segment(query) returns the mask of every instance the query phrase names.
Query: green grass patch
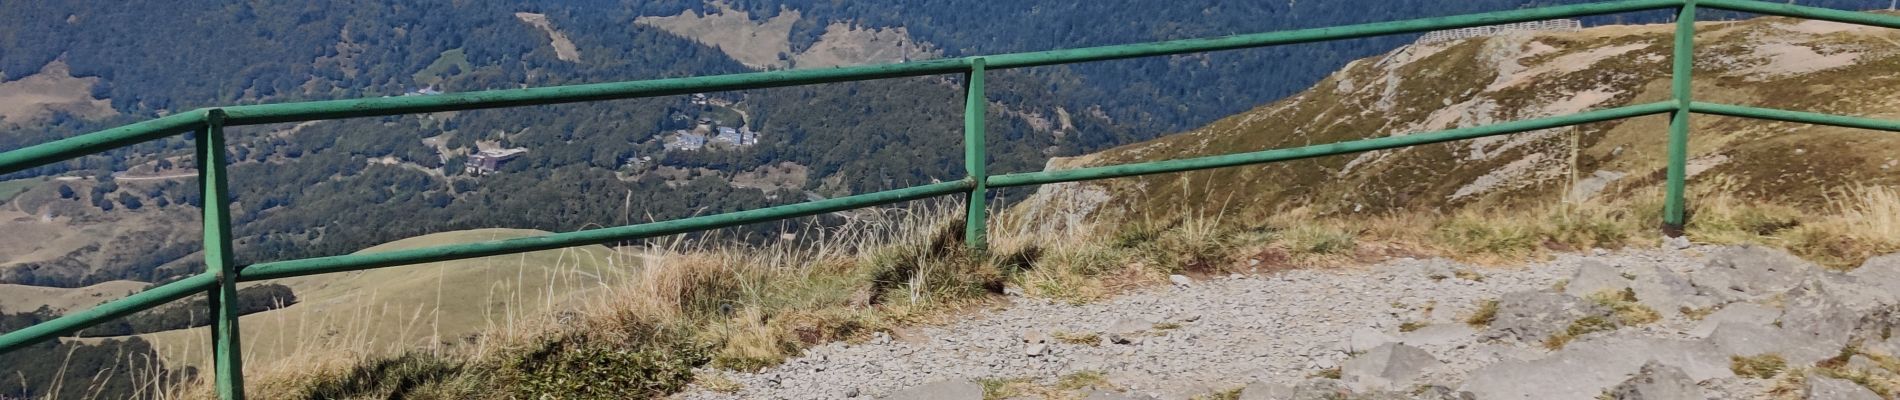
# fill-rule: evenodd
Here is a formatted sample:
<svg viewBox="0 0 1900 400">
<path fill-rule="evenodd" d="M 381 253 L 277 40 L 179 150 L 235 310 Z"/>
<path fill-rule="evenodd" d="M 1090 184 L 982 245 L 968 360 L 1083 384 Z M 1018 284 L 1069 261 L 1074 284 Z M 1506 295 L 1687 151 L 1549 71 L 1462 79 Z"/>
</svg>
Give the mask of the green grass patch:
<svg viewBox="0 0 1900 400">
<path fill-rule="evenodd" d="M 435 85 L 448 78 L 459 74 L 473 71 L 473 66 L 467 59 L 465 52 L 461 48 L 443 51 L 440 56 L 429 65 L 412 75 L 413 82 L 423 85 Z"/>
</svg>

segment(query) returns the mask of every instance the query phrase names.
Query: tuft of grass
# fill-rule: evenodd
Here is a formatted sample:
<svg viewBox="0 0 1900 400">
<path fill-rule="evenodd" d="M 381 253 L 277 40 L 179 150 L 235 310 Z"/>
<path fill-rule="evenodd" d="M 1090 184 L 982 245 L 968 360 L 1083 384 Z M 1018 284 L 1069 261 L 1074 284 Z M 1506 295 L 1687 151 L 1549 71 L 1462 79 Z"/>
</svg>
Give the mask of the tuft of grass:
<svg viewBox="0 0 1900 400">
<path fill-rule="evenodd" d="M 1315 224 L 1301 224 L 1283 232 L 1283 239 L 1290 252 L 1297 257 L 1314 258 L 1351 255 L 1358 248 L 1356 235 L 1346 229 L 1340 227 Z"/>
<path fill-rule="evenodd" d="M 1620 291 L 1614 290 L 1606 290 L 1591 294 L 1587 297 L 1597 304 L 1612 310 L 1611 319 L 1617 327 L 1641 325 L 1651 323 L 1660 320 L 1660 314 L 1650 308 L 1639 303 L 1633 289 L 1626 288 Z"/>
<path fill-rule="evenodd" d="M 1181 327 L 1181 325 L 1177 323 L 1167 322 L 1160 322 L 1154 323 L 1151 327 L 1155 330 L 1160 331 L 1177 329 Z"/>
<path fill-rule="evenodd" d="M 1235 388 L 1199 395 L 1191 398 L 1195 400 L 1239 400 L 1244 387 L 1240 388 Z"/>
<path fill-rule="evenodd" d="M 1057 381 L 1053 389 L 1061 391 L 1072 391 L 1090 388 L 1107 389 L 1111 390 L 1117 388 L 1109 382 L 1105 374 L 1100 371 L 1088 370 L 1084 370 L 1061 376 Z"/>
<path fill-rule="evenodd" d="M 1401 332 L 1412 332 L 1423 328 L 1430 325 L 1427 323 L 1412 321 L 1408 321 L 1400 325 L 1399 330 Z"/>
<path fill-rule="evenodd" d="M 729 394 L 736 393 L 743 388 L 742 385 L 723 374 L 711 373 L 713 374 L 704 374 L 696 376 L 695 383 L 699 386 L 715 392 Z"/>
<path fill-rule="evenodd" d="M 983 400 L 999 400 L 1017 398 L 1029 390 L 1030 382 L 1027 378 L 983 378 L 975 381 L 983 387 Z"/>
<path fill-rule="evenodd" d="M 1499 301 L 1495 299 L 1487 299 L 1479 302 L 1476 310 L 1464 320 L 1469 325 L 1475 327 L 1484 327 L 1495 321 L 1499 305 Z"/>
<path fill-rule="evenodd" d="M 1455 276 L 1461 279 L 1477 282 L 1483 282 L 1486 277 L 1480 273 L 1470 269 L 1459 269 L 1454 271 L 1454 276 Z"/>
<path fill-rule="evenodd" d="M 1309 377 L 1325 378 L 1330 379 L 1340 379 L 1343 373 L 1341 367 L 1335 367 L 1317 371 L 1309 375 Z"/>
<path fill-rule="evenodd" d="M 1095 333 L 1058 332 L 1056 332 L 1050 335 L 1058 341 L 1070 344 L 1093 345 L 1099 345 L 1101 340 L 1100 335 Z"/>
<path fill-rule="evenodd" d="M 1563 332 L 1554 334 L 1547 338 L 1543 345 L 1546 349 L 1555 350 L 1561 349 L 1568 343 L 1578 337 L 1593 333 L 1611 331 L 1617 328 L 1616 323 L 1607 318 L 1596 316 L 1587 316 L 1572 322 Z"/>
<path fill-rule="evenodd" d="M 1731 371 L 1740 376 L 1761 379 L 1770 379 L 1787 369 L 1788 365 L 1781 356 L 1774 354 L 1763 354 L 1749 357 L 1739 356 L 1731 356 Z"/>
<path fill-rule="evenodd" d="M 1718 307 L 1711 307 L 1693 308 L 1686 306 L 1681 306 L 1678 311 L 1684 315 L 1687 318 L 1693 321 L 1700 321 L 1718 310 Z"/>
<path fill-rule="evenodd" d="M 1521 259 L 1535 253 L 1542 241 L 1535 231 L 1520 224 L 1500 223 L 1509 220 L 1496 218 L 1473 211 L 1467 211 L 1458 213 L 1434 229 L 1432 237 L 1438 245 L 1449 249 L 1455 253 L 1473 256 L 1489 256 L 1513 259 Z"/>
</svg>

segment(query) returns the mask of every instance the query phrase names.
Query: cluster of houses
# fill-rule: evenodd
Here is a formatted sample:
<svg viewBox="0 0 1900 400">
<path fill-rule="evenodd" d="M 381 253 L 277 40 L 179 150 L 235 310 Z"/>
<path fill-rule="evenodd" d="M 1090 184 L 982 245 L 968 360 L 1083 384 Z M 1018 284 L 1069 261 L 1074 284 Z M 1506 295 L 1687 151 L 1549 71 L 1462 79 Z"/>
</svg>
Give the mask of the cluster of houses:
<svg viewBox="0 0 1900 400">
<path fill-rule="evenodd" d="M 718 145 L 729 148 L 750 146 L 758 143 L 760 134 L 745 127 L 712 127 L 707 120 L 701 119 L 699 128 L 688 130 L 677 130 L 662 144 L 667 151 L 695 151 L 700 150 L 710 145 Z"/>
<path fill-rule="evenodd" d="M 511 149 L 499 149 L 483 150 L 471 155 L 464 167 L 464 173 L 477 176 L 490 174 L 498 171 L 502 165 L 518 158 L 528 151 L 522 148 L 513 148 Z"/>
</svg>

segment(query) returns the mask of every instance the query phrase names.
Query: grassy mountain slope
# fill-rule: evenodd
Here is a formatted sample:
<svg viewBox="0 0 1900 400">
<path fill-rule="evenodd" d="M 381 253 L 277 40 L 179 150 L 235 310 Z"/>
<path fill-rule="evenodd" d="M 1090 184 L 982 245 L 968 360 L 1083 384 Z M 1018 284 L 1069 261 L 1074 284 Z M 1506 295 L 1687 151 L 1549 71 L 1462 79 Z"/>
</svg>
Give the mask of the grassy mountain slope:
<svg viewBox="0 0 1900 400">
<path fill-rule="evenodd" d="M 1581 31 L 1506 35 L 1408 47 L 1355 62 L 1298 95 L 1221 120 L 1200 129 L 1085 156 L 1053 160 L 1048 168 L 1059 169 L 1265 150 L 1480 125 L 1663 100 L 1668 96 L 1669 25 L 1595 27 Z M 1665 162 L 1666 117 L 1657 116 L 1434 145 L 1248 167 L 1046 186 L 1021 209 L 1058 223 L 1086 217 L 1110 221 L 1178 218 L 1190 210 L 1180 204 L 1204 205 L 1207 211 L 1274 213 L 1301 208 L 1321 215 L 1374 215 L 1390 211 L 1495 209 L 1554 202 L 1561 197 L 1612 199 L 1627 198 L 1659 186 Z M 1740 22 L 1699 23 L 1695 87 L 1696 100 L 1885 118 L 1900 117 L 1900 96 L 1890 91 L 1900 80 L 1893 67 L 1900 60 L 1895 31 L 1822 22 L 1760 17 Z M 1869 131 L 1697 116 L 1690 145 L 1691 182 L 1727 184 L 1742 198 L 1817 208 L 1853 185 L 1890 185 L 1900 181 L 1893 173 L 1900 137 Z"/>
<path fill-rule="evenodd" d="M 559 310 L 570 310 L 606 287 L 619 284 L 637 268 L 638 262 L 613 255 L 613 251 L 600 245 L 508 256 L 284 279 L 269 281 L 291 287 L 301 301 L 289 307 L 247 315 L 240 319 L 247 361 L 272 366 L 289 356 L 350 358 L 435 349 L 459 343 L 480 332 L 513 329 L 518 323 Z M 167 366 L 209 366 L 206 327 L 139 335 L 155 345 Z M 425 235 L 384 244 L 361 251 L 366 253 L 547 234 L 540 231 L 512 229 L 479 229 Z"/>
</svg>

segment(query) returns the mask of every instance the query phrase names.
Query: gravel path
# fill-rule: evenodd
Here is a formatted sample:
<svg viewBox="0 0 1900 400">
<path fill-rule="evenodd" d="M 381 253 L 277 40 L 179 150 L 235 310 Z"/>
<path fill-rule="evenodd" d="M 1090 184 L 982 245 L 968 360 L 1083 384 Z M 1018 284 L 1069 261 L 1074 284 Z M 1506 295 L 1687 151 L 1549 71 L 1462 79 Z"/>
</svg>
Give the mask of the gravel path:
<svg viewBox="0 0 1900 400">
<path fill-rule="evenodd" d="M 1102 371 L 1109 382 L 1130 392 L 1172 399 L 1237 388 L 1258 381 L 1293 385 L 1322 371 L 1338 367 L 1349 355 L 1397 338 L 1446 362 L 1423 379 L 1455 386 L 1473 370 L 1500 360 L 1537 358 L 1549 352 L 1533 346 L 1480 342 L 1462 320 L 1483 300 L 1496 299 L 1506 293 L 1549 288 L 1572 275 L 1585 260 L 1616 265 L 1684 271 L 1704 264 L 1699 252 L 1652 249 L 1562 255 L 1551 261 L 1512 266 L 1478 267 L 1445 260 L 1396 259 L 1376 265 L 1322 270 L 1297 270 L 1268 275 L 1238 275 L 1172 286 L 1147 288 L 1094 304 L 1072 305 L 1020 298 L 1000 311 L 987 312 L 945 325 L 913 329 L 898 339 L 880 336 L 860 345 L 837 343 L 812 348 L 803 356 L 758 373 L 702 371 L 723 374 L 743 387 L 735 393 L 716 393 L 697 387 L 674 397 L 681 399 L 801 399 L 876 398 L 926 383 L 955 379 L 1025 378 L 1048 385 L 1065 375 L 1083 371 Z M 1069 334 L 1097 334 L 1101 343 L 1072 343 L 1053 339 L 1039 346 L 1024 341 Z M 1110 343 L 1113 337 L 1126 338 L 1127 343 Z"/>
</svg>

